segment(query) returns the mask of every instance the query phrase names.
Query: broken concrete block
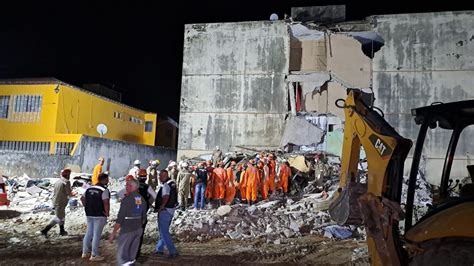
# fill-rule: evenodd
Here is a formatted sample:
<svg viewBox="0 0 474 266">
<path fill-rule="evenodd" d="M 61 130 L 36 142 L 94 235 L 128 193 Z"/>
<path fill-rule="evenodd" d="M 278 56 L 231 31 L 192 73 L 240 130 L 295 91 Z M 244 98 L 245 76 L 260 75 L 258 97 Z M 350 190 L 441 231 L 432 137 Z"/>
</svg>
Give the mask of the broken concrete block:
<svg viewBox="0 0 474 266">
<path fill-rule="evenodd" d="M 231 206 L 227 205 L 226 205 L 219 207 L 217 210 L 217 214 L 220 216 L 224 216 L 230 213 L 232 210 Z"/>
<path fill-rule="evenodd" d="M 284 229 L 283 232 L 284 235 L 288 238 L 292 237 L 294 234 L 293 232 L 288 229 Z"/>
<path fill-rule="evenodd" d="M 292 221 L 291 221 L 290 225 L 290 229 L 294 231 L 295 232 L 299 232 L 299 226 L 296 222 Z"/>
<path fill-rule="evenodd" d="M 247 208 L 247 211 L 251 214 L 252 214 L 256 211 L 257 207 L 254 205 L 250 206 Z"/>
<path fill-rule="evenodd" d="M 274 244 L 278 245 L 281 244 L 281 240 L 280 239 L 276 239 L 274 242 Z"/>
<path fill-rule="evenodd" d="M 44 190 L 40 188 L 35 185 L 33 185 L 27 188 L 26 189 L 26 190 L 29 194 L 34 195 L 42 192 Z"/>
</svg>

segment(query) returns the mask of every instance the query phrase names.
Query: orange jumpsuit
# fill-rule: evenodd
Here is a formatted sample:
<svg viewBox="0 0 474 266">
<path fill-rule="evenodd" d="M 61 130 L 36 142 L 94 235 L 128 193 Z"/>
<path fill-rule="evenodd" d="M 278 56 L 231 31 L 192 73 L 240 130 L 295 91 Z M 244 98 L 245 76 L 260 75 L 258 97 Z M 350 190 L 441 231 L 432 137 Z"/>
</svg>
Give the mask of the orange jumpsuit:
<svg viewBox="0 0 474 266">
<path fill-rule="evenodd" d="M 269 170 L 269 189 L 272 194 L 275 190 L 275 186 L 276 168 L 276 164 L 275 160 L 271 159 L 268 164 Z"/>
<path fill-rule="evenodd" d="M 262 199 L 265 200 L 268 198 L 269 184 L 269 169 L 268 165 L 264 165 L 266 166 L 263 166 L 262 180 L 261 185 L 261 191 Z"/>
<path fill-rule="evenodd" d="M 291 175 L 291 169 L 286 163 L 282 163 L 280 167 L 280 171 L 279 178 L 280 179 L 278 187 L 285 193 L 289 192 L 288 191 L 288 179 Z"/>
<path fill-rule="evenodd" d="M 208 199 L 212 199 L 213 197 L 213 186 L 214 174 L 213 172 L 214 168 L 212 167 L 208 167 L 206 168 L 209 176 L 205 192 L 205 198 Z"/>
<path fill-rule="evenodd" d="M 247 200 L 254 201 L 256 201 L 257 198 L 258 186 L 260 182 L 260 174 L 258 169 L 254 166 L 249 166 L 246 171 L 247 175 L 247 180 L 246 184 L 247 184 L 246 190 L 246 194 Z"/>
<path fill-rule="evenodd" d="M 247 170 L 242 170 L 240 179 L 239 186 L 241 197 L 242 200 L 246 200 L 247 199 L 246 195 L 247 195 L 246 191 L 247 183 L 247 179 L 248 167 Z"/>
<path fill-rule="evenodd" d="M 224 199 L 225 193 L 225 182 L 227 178 L 226 170 L 221 167 L 219 167 L 213 170 L 214 176 L 213 180 L 214 192 L 213 198 L 216 199 Z"/>
<path fill-rule="evenodd" d="M 100 163 L 94 167 L 91 181 L 92 185 L 97 185 L 99 182 L 99 176 L 102 172 L 102 164 Z"/>
<path fill-rule="evenodd" d="M 228 167 L 226 170 L 226 173 L 227 179 L 225 183 L 225 203 L 227 204 L 231 204 L 235 196 L 236 192 L 236 190 L 234 184 L 234 176 L 232 167 Z"/>
</svg>

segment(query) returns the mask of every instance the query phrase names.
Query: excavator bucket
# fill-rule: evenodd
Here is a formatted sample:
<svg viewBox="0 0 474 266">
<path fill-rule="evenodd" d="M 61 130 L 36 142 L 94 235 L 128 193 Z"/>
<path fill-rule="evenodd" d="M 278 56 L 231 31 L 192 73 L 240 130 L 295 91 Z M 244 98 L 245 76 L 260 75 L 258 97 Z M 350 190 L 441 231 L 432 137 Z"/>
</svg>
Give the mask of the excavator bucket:
<svg viewBox="0 0 474 266">
<path fill-rule="evenodd" d="M 367 192 L 367 184 L 356 182 L 350 181 L 345 188 L 340 188 L 341 191 L 338 197 L 333 201 L 331 203 L 329 207 L 329 211 L 331 218 L 341 225 L 347 224 L 354 225 L 363 225 L 362 214 L 361 216 L 360 207 L 358 202 L 358 198 Z"/>
</svg>

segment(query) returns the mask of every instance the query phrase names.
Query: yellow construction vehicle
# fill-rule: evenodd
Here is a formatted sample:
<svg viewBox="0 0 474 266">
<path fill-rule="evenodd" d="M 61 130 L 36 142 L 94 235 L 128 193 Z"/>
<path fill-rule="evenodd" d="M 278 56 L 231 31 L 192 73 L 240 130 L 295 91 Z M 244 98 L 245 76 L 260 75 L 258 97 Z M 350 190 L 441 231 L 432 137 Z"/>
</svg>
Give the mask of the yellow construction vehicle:
<svg viewBox="0 0 474 266">
<path fill-rule="evenodd" d="M 472 192 L 472 186 L 465 188 L 459 197 L 451 197 L 449 192 L 450 174 L 458 140 L 462 130 L 474 123 L 474 100 L 434 105 L 411 109 L 416 123 L 420 128 L 414 151 L 408 183 L 407 202 L 401 202 L 404 163 L 413 142 L 399 135 L 383 117 L 383 113 L 373 105 L 373 98 L 359 90 L 349 90 L 347 98 L 336 101 L 338 107 L 344 108 L 345 118 L 343 149 L 341 162 L 340 185 L 330 206 L 331 217 L 340 224 L 363 224 L 366 229 L 371 264 L 377 265 L 474 265 L 474 198 Z M 412 225 L 413 207 L 417 175 L 424 141 L 428 129 L 437 127 L 452 131 L 439 187 L 439 195 L 433 199 L 433 208 L 414 225 Z M 364 148 L 368 166 L 366 183 L 362 183 L 358 175 L 358 165 L 361 146 Z M 400 235 L 399 222 L 405 218 L 405 235 Z M 401 204 L 405 204 L 405 211 L 401 209 Z"/>
</svg>

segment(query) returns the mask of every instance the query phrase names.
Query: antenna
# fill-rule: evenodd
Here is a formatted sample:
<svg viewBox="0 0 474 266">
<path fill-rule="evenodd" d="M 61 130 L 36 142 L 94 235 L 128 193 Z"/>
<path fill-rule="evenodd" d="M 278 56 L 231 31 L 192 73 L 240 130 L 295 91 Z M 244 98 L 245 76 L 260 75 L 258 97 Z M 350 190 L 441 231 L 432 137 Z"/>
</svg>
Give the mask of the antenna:
<svg viewBox="0 0 474 266">
<path fill-rule="evenodd" d="M 97 131 L 100 135 L 102 138 L 107 132 L 107 126 L 104 124 L 98 124 L 96 130 L 97 128 Z"/>
</svg>

